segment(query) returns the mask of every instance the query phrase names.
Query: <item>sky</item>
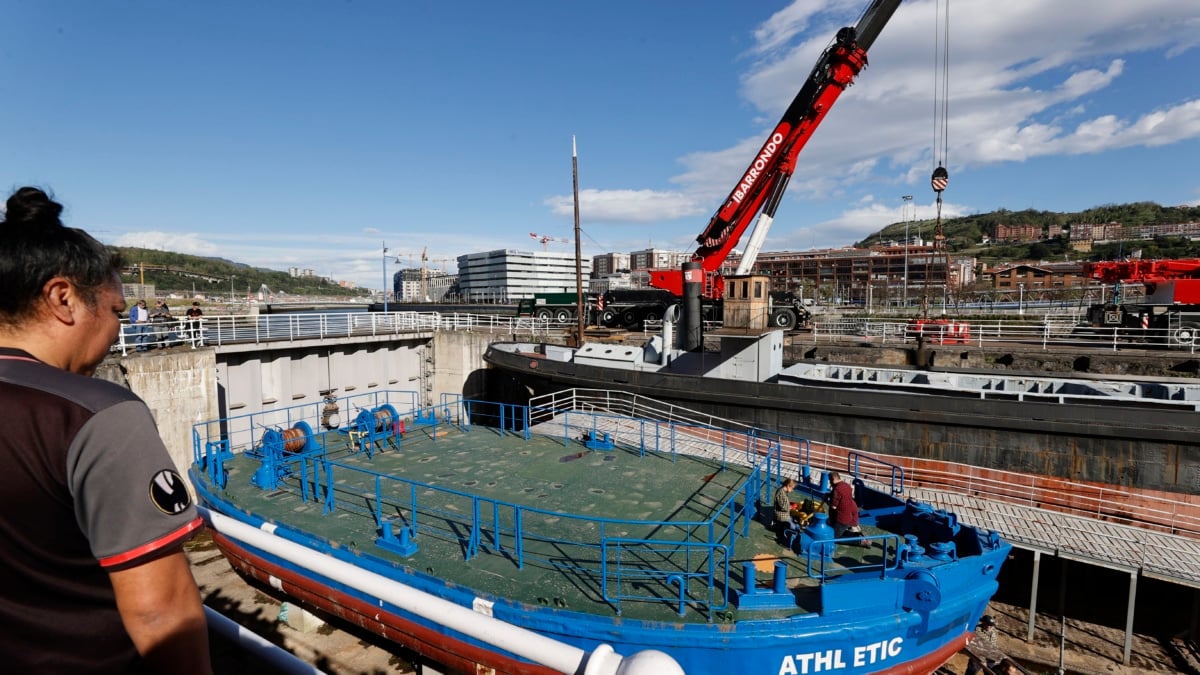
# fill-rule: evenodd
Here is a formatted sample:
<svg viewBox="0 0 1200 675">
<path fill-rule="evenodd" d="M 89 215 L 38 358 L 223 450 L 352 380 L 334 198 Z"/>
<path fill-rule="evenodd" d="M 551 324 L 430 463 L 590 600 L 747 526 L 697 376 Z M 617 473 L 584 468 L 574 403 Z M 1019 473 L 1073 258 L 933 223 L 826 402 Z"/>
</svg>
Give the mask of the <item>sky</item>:
<svg viewBox="0 0 1200 675">
<path fill-rule="evenodd" d="M 657 248 L 687 251 L 741 175 L 839 27 L 856 23 L 869 0 L 723 1 L 607 0 L 603 2 L 383 0 L 210 0 L 0 0 L 0 189 L 40 185 L 66 206 L 64 220 L 107 243 L 211 256 L 278 270 L 296 267 L 376 289 L 400 266 L 453 270 L 458 256 L 497 248 L 574 252 L 572 138 L 577 148 L 582 254 Z M 1151 201 L 1166 205 L 1200 205 L 1200 3 L 1169 0 L 935 0 L 903 2 L 869 51 L 869 65 L 832 109 L 803 152 L 763 251 L 847 246 L 889 224 L 939 215 L 928 177 L 941 160 L 951 174 L 940 211 L 943 218 L 1000 210 L 1077 211 L 1104 204 Z"/>
</svg>

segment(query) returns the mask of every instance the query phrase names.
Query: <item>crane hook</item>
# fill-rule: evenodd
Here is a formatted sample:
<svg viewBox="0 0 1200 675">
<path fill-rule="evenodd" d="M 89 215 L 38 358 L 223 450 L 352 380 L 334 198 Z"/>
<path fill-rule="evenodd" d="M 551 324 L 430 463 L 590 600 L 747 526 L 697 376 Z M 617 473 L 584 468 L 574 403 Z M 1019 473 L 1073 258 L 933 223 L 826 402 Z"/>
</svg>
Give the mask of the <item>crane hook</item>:
<svg viewBox="0 0 1200 675">
<path fill-rule="evenodd" d="M 944 191 L 948 185 L 949 175 L 947 169 L 939 165 L 933 172 L 931 178 L 931 185 L 933 190 L 939 194 L 939 200 L 940 198 L 940 193 Z"/>
</svg>

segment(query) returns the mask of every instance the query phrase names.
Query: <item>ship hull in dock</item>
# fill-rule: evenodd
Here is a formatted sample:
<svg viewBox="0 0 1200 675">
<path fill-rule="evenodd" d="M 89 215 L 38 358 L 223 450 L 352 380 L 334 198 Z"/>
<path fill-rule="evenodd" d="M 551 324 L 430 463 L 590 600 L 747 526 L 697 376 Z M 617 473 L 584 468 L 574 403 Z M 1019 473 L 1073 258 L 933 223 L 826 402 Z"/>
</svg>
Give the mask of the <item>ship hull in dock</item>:
<svg viewBox="0 0 1200 675">
<path fill-rule="evenodd" d="M 685 420 L 666 421 L 580 404 L 555 414 L 462 399 L 429 408 L 404 408 L 407 392 L 341 398 L 339 404 L 362 411 L 351 426 L 337 427 L 322 417 L 322 406 L 302 405 L 198 424 L 192 478 L 199 504 L 207 508 L 214 541 L 239 573 L 303 604 L 357 625 L 458 671 L 541 675 L 549 665 L 514 642 L 507 628 L 591 655 L 610 649 L 627 658 L 661 651 L 688 673 L 770 673 L 836 672 L 845 675 L 931 672 L 961 649 L 997 589 L 996 576 L 1012 548 L 997 535 L 904 495 L 897 468 L 882 462 L 845 469 L 843 458 L 812 457 L 770 433 L 717 432 Z M 845 472 L 859 507 L 861 530 L 838 540 L 820 507 L 831 465 Z M 788 497 L 814 508 L 786 531 L 772 532 L 763 515 L 783 475 L 799 477 Z"/>
</svg>

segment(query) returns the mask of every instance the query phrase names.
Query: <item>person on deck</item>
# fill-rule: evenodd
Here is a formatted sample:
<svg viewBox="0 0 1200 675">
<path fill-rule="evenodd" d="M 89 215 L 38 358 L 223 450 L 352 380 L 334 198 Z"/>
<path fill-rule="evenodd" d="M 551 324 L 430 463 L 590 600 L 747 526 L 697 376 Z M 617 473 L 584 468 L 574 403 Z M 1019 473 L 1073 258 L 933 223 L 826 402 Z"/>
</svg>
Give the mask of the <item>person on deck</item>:
<svg viewBox="0 0 1200 675">
<path fill-rule="evenodd" d="M 182 477 L 177 472 L 145 403 L 128 389 L 92 376 L 116 339 L 125 305 L 120 279 L 121 257 L 79 229 L 66 227 L 58 219 L 63 207 L 38 188 L 24 187 L 9 197 L 0 235 L 0 357 L 0 406 L 8 415 L 0 447 L 0 575 L 0 660 L 6 673 L 211 673 L 206 617 L 182 544 L 202 527 Z"/>
<path fill-rule="evenodd" d="M 795 480 L 791 478 L 786 478 L 775 492 L 773 502 L 773 528 L 779 541 L 784 542 L 784 532 L 792 525 L 790 496 L 795 484 Z"/>
<path fill-rule="evenodd" d="M 829 477 L 832 488 L 829 500 L 830 510 L 830 521 L 834 528 L 835 538 L 842 538 L 862 534 L 859 524 L 859 512 L 857 504 L 854 499 L 852 486 L 844 480 L 838 472 L 830 472 Z M 858 540 L 857 545 L 865 547 L 871 546 L 866 540 Z"/>
</svg>

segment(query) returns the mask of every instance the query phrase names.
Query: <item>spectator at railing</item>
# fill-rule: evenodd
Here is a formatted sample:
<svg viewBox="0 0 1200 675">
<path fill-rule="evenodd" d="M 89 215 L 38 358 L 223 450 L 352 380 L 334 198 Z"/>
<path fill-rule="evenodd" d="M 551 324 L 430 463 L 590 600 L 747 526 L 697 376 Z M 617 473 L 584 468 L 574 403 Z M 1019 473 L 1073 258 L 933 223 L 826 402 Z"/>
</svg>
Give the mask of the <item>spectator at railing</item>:
<svg viewBox="0 0 1200 675">
<path fill-rule="evenodd" d="M 159 299 L 156 303 L 156 306 L 154 310 L 150 312 L 149 316 L 152 321 L 164 321 L 173 319 L 169 309 L 164 300 Z"/>
<path fill-rule="evenodd" d="M 128 335 L 132 343 L 136 345 L 136 351 L 146 351 L 153 340 L 149 324 L 150 316 L 145 300 L 138 300 L 129 311 L 130 329 Z"/>
<path fill-rule="evenodd" d="M 202 340 L 201 333 L 202 320 L 203 312 L 198 301 L 194 301 L 186 313 L 189 336 L 192 341 L 194 346 L 199 346 Z"/>
</svg>

